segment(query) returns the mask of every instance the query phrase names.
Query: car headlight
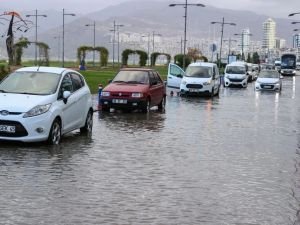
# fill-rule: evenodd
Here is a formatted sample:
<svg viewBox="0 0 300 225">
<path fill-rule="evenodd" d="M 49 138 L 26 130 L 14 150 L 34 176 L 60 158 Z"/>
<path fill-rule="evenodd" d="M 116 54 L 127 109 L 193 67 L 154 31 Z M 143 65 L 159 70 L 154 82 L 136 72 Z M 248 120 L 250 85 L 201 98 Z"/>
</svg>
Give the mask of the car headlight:
<svg viewBox="0 0 300 225">
<path fill-rule="evenodd" d="M 274 83 L 274 84 L 278 86 L 279 85 L 280 85 L 279 81 Z"/>
<path fill-rule="evenodd" d="M 211 80 L 208 81 L 203 83 L 203 85 L 210 85 L 211 84 Z"/>
<path fill-rule="evenodd" d="M 107 97 L 110 96 L 110 92 L 102 91 L 101 94 L 101 96 Z"/>
<path fill-rule="evenodd" d="M 135 98 L 139 98 L 143 97 L 143 93 L 132 93 L 131 97 Z"/>
<path fill-rule="evenodd" d="M 188 83 L 184 80 L 183 82 L 182 80 L 182 84 L 185 85 Z"/>
<path fill-rule="evenodd" d="M 46 105 L 40 105 L 36 106 L 24 114 L 23 118 L 31 117 L 40 115 L 47 112 L 50 109 L 51 105 L 52 104 L 48 104 Z"/>
</svg>

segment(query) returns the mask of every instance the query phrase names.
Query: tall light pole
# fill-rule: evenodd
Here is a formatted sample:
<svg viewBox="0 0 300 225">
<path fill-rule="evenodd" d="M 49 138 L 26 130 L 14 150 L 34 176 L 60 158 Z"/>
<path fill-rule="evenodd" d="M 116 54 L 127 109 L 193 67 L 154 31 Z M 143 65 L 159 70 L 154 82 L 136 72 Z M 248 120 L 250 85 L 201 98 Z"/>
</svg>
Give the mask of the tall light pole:
<svg viewBox="0 0 300 225">
<path fill-rule="evenodd" d="M 247 36 L 252 36 L 252 34 L 251 33 L 247 33 L 241 32 L 243 33 L 235 34 L 233 35 L 237 36 L 241 36 L 242 41 L 241 39 L 242 54 L 242 60 L 246 59 L 243 57 L 245 57 L 244 54 L 244 36 L 249 35 Z"/>
<path fill-rule="evenodd" d="M 236 42 L 238 41 L 230 38 L 227 40 L 223 40 L 223 42 L 227 42 L 228 40 L 228 55 L 232 54 L 231 53 L 231 42 Z"/>
<path fill-rule="evenodd" d="M 39 11 L 35 10 L 35 14 L 30 15 L 26 15 L 26 17 L 31 17 L 31 16 L 35 17 L 35 65 L 37 65 L 37 38 L 38 26 L 38 22 L 37 18 L 40 17 L 47 17 L 47 15 L 43 14 L 38 14 L 38 12 Z"/>
<path fill-rule="evenodd" d="M 147 43 L 147 48 L 148 62 L 148 67 L 150 65 L 149 61 L 150 63 L 150 54 L 149 56 L 150 52 L 150 33 L 147 33 L 147 35 L 142 35 L 142 37 L 147 37 L 148 38 Z"/>
<path fill-rule="evenodd" d="M 95 67 L 95 26 L 96 28 L 95 20 L 93 24 L 87 24 L 84 26 L 90 27 L 88 26 L 93 26 L 93 67 Z"/>
<path fill-rule="evenodd" d="M 210 23 L 213 24 L 221 24 L 221 37 L 220 50 L 219 59 L 220 57 L 219 62 L 219 69 L 221 66 L 221 62 L 222 58 L 221 53 L 222 55 L 222 47 L 223 37 L 224 29 L 224 25 L 230 25 L 234 26 L 236 25 L 235 23 L 227 22 L 224 21 L 224 17 L 223 17 L 221 22 L 216 22 L 214 21 Z"/>
<path fill-rule="evenodd" d="M 120 56 L 119 51 L 119 28 L 125 26 L 122 24 L 116 24 L 115 20 L 113 23 L 113 29 L 109 31 L 112 31 L 113 33 L 113 66 L 114 68 L 115 60 L 115 35 L 117 31 L 118 41 L 118 47 L 117 45 L 118 51 L 118 65 L 119 63 L 119 54 Z"/>
<path fill-rule="evenodd" d="M 183 4 L 172 4 L 168 5 L 171 7 L 178 6 L 183 6 L 185 10 L 184 20 L 185 18 L 184 25 L 184 38 L 183 42 L 184 40 L 183 49 L 183 69 L 185 69 L 186 63 L 186 45 L 187 39 L 186 41 L 187 25 L 187 7 L 190 6 L 196 6 L 205 7 L 205 5 L 201 4 L 189 4 L 188 5 L 187 0 L 185 0 L 185 3 Z"/>
<path fill-rule="evenodd" d="M 62 39 L 62 67 L 64 67 L 64 27 L 65 21 L 64 17 L 67 16 L 75 16 L 75 14 L 73 13 L 65 13 L 65 9 L 63 7 L 63 24 Z"/>
</svg>

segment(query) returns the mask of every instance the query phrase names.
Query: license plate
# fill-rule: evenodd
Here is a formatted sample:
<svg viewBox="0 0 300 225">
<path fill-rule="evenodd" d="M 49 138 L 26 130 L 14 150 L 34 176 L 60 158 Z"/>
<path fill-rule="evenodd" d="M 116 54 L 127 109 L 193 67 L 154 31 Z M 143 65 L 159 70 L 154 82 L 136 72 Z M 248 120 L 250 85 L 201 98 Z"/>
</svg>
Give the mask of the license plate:
<svg viewBox="0 0 300 225">
<path fill-rule="evenodd" d="M 264 86 L 264 88 L 269 89 L 273 88 L 270 86 Z"/>
<path fill-rule="evenodd" d="M 0 132 L 13 133 L 15 133 L 15 126 L 0 125 Z"/>
<path fill-rule="evenodd" d="M 125 99 L 113 99 L 112 102 L 118 104 L 127 104 L 127 100 Z"/>
<path fill-rule="evenodd" d="M 197 89 L 189 89 L 189 92 L 199 92 L 199 90 Z"/>
</svg>

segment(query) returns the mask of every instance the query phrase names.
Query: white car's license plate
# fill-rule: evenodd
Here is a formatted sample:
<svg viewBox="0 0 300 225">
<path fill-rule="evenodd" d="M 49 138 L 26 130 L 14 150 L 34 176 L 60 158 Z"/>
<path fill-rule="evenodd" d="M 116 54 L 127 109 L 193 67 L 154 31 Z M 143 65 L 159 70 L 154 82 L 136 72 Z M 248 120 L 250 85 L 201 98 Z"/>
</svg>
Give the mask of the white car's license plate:
<svg viewBox="0 0 300 225">
<path fill-rule="evenodd" d="M 273 87 L 266 85 L 265 84 L 264 88 L 269 89 L 271 89 Z"/>
<path fill-rule="evenodd" d="M 112 102 L 118 104 L 127 104 L 127 100 L 125 99 L 113 99 Z"/>
<path fill-rule="evenodd" d="M 15 126 L 0 125 L 0 132 L 13 133 L 15 133 Z"/>
<path fill-rule="evenodd" d="M 197 89 L 189 89 L 189 92 L 199 92 L 199 90 Z"/>
</svg>

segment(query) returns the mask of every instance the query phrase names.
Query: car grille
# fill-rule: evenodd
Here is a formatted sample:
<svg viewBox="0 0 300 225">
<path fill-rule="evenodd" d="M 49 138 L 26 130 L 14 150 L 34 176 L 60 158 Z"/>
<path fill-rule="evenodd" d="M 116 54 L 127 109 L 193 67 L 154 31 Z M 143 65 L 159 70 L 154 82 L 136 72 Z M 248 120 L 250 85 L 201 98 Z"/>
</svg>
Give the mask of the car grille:
<svg viewBox="0 0 300 225">
<path fill-rule="evenodd" d="M 22 124 L 18 122 L 14 121 L 0 120 L 0 124 L 3 125 L 11 126 L 15 126 L 16 130 L 15 129 L 15 133 L 12 133 L 0 132 L 0 136 L 5 137 L 23 137 L 28 135 L 28 133 Z"/>
<path fill-rule="evenodd" d="M 202 89 L 203 87 L 203 85 L 199 84 L 187 84 L 186 87 L 189 88 L 198 89 Z"/>
<path fill-rule="evenodd" d="M 123 98 L 130 97 L 130 94 L 128 93 L 119 92 L 117 93 L 112 93 L 111 95 L 114 97 Z"/>
<path fill-rule="evenodd" d="M 242 82 L 243 80 L 244 79 L 231 78 L 228 79 L 232 82 Z"/>
<path fill-rule="evenodd" d="M 261 88 L 266 89 L 274 89 L 274 85 L 270 84 L 261 84 L 261 86 L 260 84 Z M 266 86 L 267 86 L 267 87 L 266 88 Z"/>
</svg>

